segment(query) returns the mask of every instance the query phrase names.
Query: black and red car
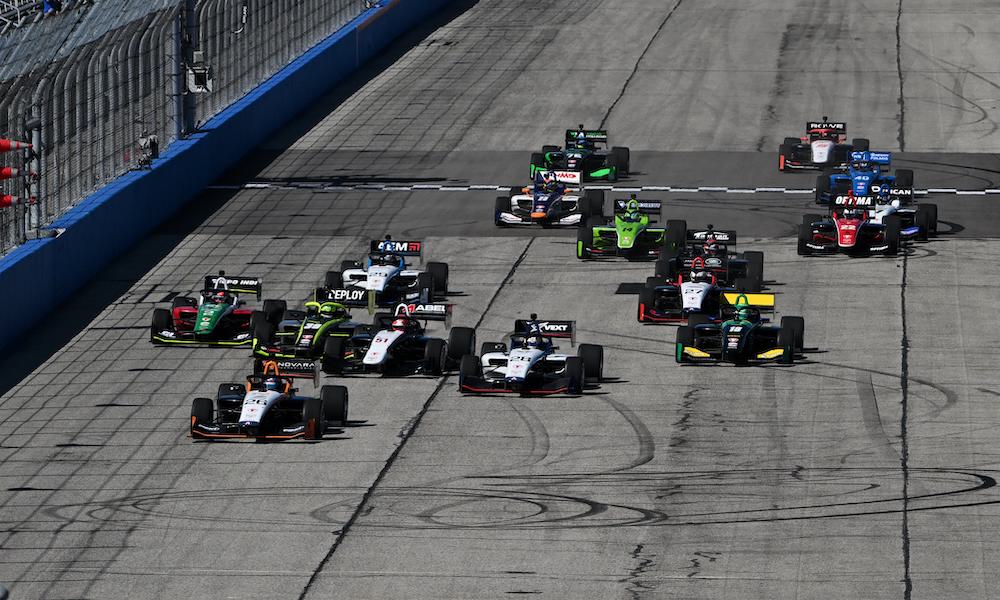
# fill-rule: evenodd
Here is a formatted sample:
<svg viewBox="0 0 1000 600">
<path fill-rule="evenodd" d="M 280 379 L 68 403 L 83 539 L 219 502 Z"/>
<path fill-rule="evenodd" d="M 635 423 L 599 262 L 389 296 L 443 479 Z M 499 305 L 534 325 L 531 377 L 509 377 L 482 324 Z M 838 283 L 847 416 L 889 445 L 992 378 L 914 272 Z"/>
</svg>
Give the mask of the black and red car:
<svg viewBox="0 0 1000 600">
<path fill-rule="evenodd" d="M 805 136 L 798 138 L 787 136 L 779 147 L 778 167 L 779 171 L 811 169 L 844 169 L 850 159 L 851 153 L 855 151 L 867 151 L 869 147 L 869 140 L 865 138 L 854 138 L 847 144 L 846 123 L 830 121 L 825 115 L 821 121 L 807 123 Z"/>
</svg>

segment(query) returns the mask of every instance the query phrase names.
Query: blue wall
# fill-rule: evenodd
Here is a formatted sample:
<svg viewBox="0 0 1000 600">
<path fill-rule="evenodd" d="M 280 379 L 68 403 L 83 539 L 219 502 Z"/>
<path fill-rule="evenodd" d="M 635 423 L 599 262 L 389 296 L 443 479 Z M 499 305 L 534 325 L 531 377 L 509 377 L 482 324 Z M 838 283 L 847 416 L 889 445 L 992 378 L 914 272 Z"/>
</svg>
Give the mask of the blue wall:
<svg viewBox="0 0 1000 600">
<path fill-rule="evenodd" d="M 447 4 L 451 0 L 386 0 L 304 54 L 264 83 L 205 124 L 200 133 L 170 145 L 151 170 L 128 173 L 86 199 L 49 227 L 66 230 L 58 237 L 26 242 L 0 260 L 0 294 L 4 307 L 0 328 L 0 348 L 10 344 L 109 264 L 172 215 L 249 152 L 399 36 Z"/>
</svg>

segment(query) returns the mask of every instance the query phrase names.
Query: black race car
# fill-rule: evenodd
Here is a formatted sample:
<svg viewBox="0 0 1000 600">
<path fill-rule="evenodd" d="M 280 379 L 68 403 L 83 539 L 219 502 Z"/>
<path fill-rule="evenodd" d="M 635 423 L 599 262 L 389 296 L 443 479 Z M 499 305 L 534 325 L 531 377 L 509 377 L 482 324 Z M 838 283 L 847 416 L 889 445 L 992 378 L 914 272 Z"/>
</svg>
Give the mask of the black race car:
<svg viewBox="0 0 1000 600">
<path fill-rule="evenodd" d="M 611 147 L 609 151 L 602 153 L 598 151 L 598 145 L 606 145 L 608 140 L 607 130 L 586 130 L 581 123 L 577 130 L 566 130 L 565 147 L 551 146 L 543 146 L 542 151 L 531 155 L 530 176 L 533 181 L 537 172 L 553 171 L 560 182 L 579 184 L 587 180 L 602 179 L 614 182 L 620 178 L 628 176 L 630 169 L 630 150 L 626 147 Z"/>
<path fill-rule="evenodd" d="M 298 358 L 322 358 L 328 342 L 333 337 L 348 337 L 363 324 L 351 321 L 351 316 L 344 305 L 327 301 L 322 302 L 312 301 L 306 302 L 302 310 L 287 310 L 285 301 L 267 300 L 264 306 L 278 316 L 275 320 L 277 324 L 268 319 L 266 314 L 254 315 L 253 342 L 253 356 L 269 359 Z"/>
<path fill-rule="evenodd" d="M 783 316 L 778 326 L 762 317 L 759 309 L 750 305 L 749 301 L 739 297 L 727 314 L 726 320 L 716 322 L 706 315 L 691 315 L 687 326 L 679 327 L 676 334 L 675 359 L 677 363 L 698 362 L 727 362 L 739 365 L 776 360 L 788 364 L 793 363 L 796 356 L 803 352 L 804 322 L 802 317 Z"/>
<path fill-rule="evenodd" d="M 719 285 L 733 287 L 746 291 L 757 292 L 763 288 L 763 252 L 757 251 L 736 252 L 737 234 L 731 230 L 716 230 L 710 223 L 704 230 L 686 230 L 686 221 L 677 221 L 678 225 L 683 224 L 686 232 L 684 244 L 678 246 L 672 256 L 662 256 L 655 264 L 655 277 L 674 281 L 681 274 L 689 273 L 697 258 L 702 269 L 713 276 Z"/>
</svg>

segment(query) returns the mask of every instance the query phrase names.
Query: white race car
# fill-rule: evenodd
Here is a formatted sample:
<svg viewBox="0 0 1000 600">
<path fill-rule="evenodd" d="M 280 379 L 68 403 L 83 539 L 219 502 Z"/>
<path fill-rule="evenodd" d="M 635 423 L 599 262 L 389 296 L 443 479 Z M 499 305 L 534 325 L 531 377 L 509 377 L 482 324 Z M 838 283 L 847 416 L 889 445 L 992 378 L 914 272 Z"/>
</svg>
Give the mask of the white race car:
<svg viewBox="0 0 1000 600">
<path fill-rule="evenodd" d="M 494 222 L 498 226 L 539 224 L 543 227 L 562 226 L 580 226 L 591 216 L 603 215 L 604 195 L 603 190 L 590 189 L 586 190 L 571 189 L 557 180 L 556 173 L 551 171 L 538 171 L 535 175 L 533 185 L 521 188 L 513 186 L 507 196 L 498 196 L 495 203 Z"/>
<path fill-rule="evenodd" d="M 580 394 L 588 382 L 600 383 L 603 375 L 603 347 L 595 344 L 580 344 L 577 356 L 558 353 L 552 339 L 568 339 L 575 345 L 575 321 L 540 321 L 533 313 L 528 320 L 516 320 L 509 347 L 504 343 L 483 343 L 480 356 L 468 355 L 462 357 L 459 372 L 459 391 L 466 393 L 496 393 L 513 392 L 544 395 L 561 393 Z"/>
</svg>

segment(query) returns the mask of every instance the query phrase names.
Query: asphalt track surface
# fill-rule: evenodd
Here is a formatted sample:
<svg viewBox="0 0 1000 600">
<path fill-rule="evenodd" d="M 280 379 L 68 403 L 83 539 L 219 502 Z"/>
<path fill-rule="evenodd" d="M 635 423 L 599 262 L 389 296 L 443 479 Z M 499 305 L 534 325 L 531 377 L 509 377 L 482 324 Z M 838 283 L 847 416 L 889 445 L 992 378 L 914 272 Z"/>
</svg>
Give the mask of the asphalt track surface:
<svg viewBox="0 0 1000 600">
<path fill-rule="evenodd" d="M 560 598 L 993 598 L 1000 569 L 997 418 L 996 282 L 1000 276 L 995 196 L 929 195 L 940 206 L 942 236 L 895 259 L 799 258 L 790 237 L 811 199 L 795 194 L 664 193 L 666 216 L 739 229 L 743 248 L 761 249 L 780 313 L 805 315 L 808 359 L 791 367 L 677 367 L 672 358 L 673 328 L 636 324 L 634 286 L 652 271 L 648 263 L 576 261 L 570 231 L 493 228 L 491 191 L 326 191 L 302 185 L 512 185 L 524 181 L 527 152 L 558 140 L 565 126 L 601 124 L 633 152 L 634 178 L 617 184 L 811 188 L 813 174 L 777 174 L 773 149 L 808 120 L 828 113 L 917 171 L 917 187 L 1000 188 L 997 50 L 1000 46 L 1000 8 L 990 2 L 897 2 L 485 1 L 460 5 L 401 42 L 219 183 L 274 182 L 267 189 L 214 189 L 115 265 L 1 363 L 0 576 L 18 598 L 490 598 L 524 594 Z M 476 325 L 480 341 L 500 338 L 526 313 L 578 320 L 581 340 L 606 345 L 605 383 L 577 398 L 468 398 L 457 394 L 455 378 L 349 378 L 352 424 L 319 443 L 193 443 L 186 430 L 191 398 L 243 376 L 250 362 L 240 350 L 152 348 L 147 340 L 150 313 L 171 292 L 186 292 L 215 269 L 264 277 L 266 296 L 302 300 L 330 266 L 363 253 L 368 239 L 385 234 L 427 240 L 430 258 L 450 262 L 457 324 Z"/>
</svg>

